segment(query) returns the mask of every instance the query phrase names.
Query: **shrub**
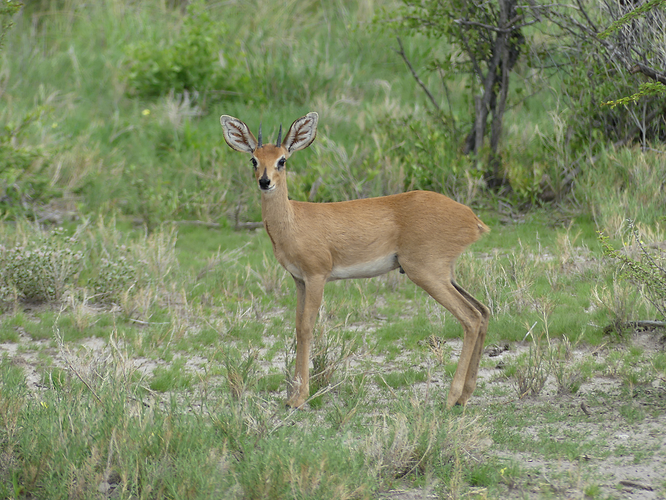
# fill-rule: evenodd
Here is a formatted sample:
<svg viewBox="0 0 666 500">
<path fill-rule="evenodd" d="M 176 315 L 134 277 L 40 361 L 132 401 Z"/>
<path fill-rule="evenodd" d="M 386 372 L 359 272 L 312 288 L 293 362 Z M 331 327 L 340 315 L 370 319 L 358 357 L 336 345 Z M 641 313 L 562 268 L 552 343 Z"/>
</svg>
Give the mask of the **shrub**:
<svg viewBox="0 0 666 500">
<path fill-rule="evenodd" d="M 528 351 L 516 357 L 514 363 L 507 370 L 507 376 L 512 377 L 512 383 L 520 400 L 527 396 L 537 397 L 543 389 L 548 378 L 551 367 L 548 361 L 549 352 L 549 346 L 543 344 L 540 339 L 536 339 L 529 347 Z"/>
<path fill-rule="evenodd" d="M 604 233 L 599 233 L 599 238 L 605 254 L 618 262 L 620 266 L 621 276 L 633 283 L 644 297 L 653 305 L 662 319 L 666 317 L 666 267 L 660 254 L 649 251 L 640 237 L 633 221 L 627 220 L 638 248 L 638 254 L 635 258 L 628 253 L 619 251 L 612 247 Z"/>
<path fill-rule="evenodd" d="M 259 369 L 257 364 L 258 352 L 250 348 L 246 354 L 242 356 L 235 350 L 226 353 L 224 357 L 224 363 L 226 370 L 226 379 L 233 398 L 237 400 L 241 398 L 246 391 L 256 385 L 258 378 L 258 373 Z"/>
<path fill-rule="evenodd" d="M 13 23 L 12 18 L 15 13 L 21 8 L 22 4 L 21 2 L 11 0 L 7 0 L 0 5 L 0 49 L 3 43 L 6 32 L 12 27 Z"/>
<path fill-rule="evenodd" d="M 122 304 L 127 313 L 130 309 L 128 301 L 132 302 L 135 297 L 144 297 L 151 304 L 168 304 L 173 290 L 170 278 L 179 266 L 175 254 L 175 246 L 177 234 L 173 226 L 166 228 L 158 228 L 152 233 L 137 241 L 130 239 L 114 226 L 115 222 L 108 226 L 101 218 L 96 227 L 91 227 L 85 233 L 89 250 L 86 267 L 90 273 L 86 282 L 88 287 L 94 292 L 95 302 Z"/>
<path fill-rule="evenodd" d="M 66 236 L 62 228 L 58 228 L 51 232 L 29 239 L 22 243 L 18 242 L 12 247 L 5 247 L 0 245 L 0 300 L 4 301 L 16 299 L 32 302 L 56 302 L 61 300 L 67 287 L 73 284 L 82 267 L 83 259 L 83 252 L 76 249 L 77 239 Z"/>
<path fill-rule="evenodd" d="M 589 378 L 588 374 L 589 370 L 588 365 L 584 362 L 575 361 L 573 351 L 578 342 L 577 340 L 573 345 L 567 337 L 563 337 L 562 342 L 550 345 L 548 355 L 550 358 L 550 370 L 554 376 L 557 384 L 558 394 L 576 394 L 580 389 L 583 383 Z"/>
<path fill-rule="evenodd" d="M 166 95 L 172 90 L 176 92 L 191 91 L 203 92 L 204 96 L 216 93 L 223 95 L 236 94 L 235 89 L 240 88 L 243 79 L 237 69 L 242 58 L 224 50 L 227 31 L 225 24 L 216 19 L 212 19 L 203 2 L 197 2 L 188 6 L 180 33 L 167 43 L 158 43 L 154 40 L 147 40 L 130 46 L 127 50 L 129 61 L 127 69 L 127 77 L 131 90 L 139 96 L 150 97 Z"/>
<path fill-rule="evenodd" d="M 380 121 L 378 129 L 386 137 L 386 141 L 391 149 L 391 157 L 395 159 L 399 165 L 400 171 L 399 176 L 402 180 L 401 190 L 407 191 L 415 189 L 436 191 L 452 197 L 458 201 L 467 204 L 475 202 L 483 184 L 483 171 L 470 166 L 470 160 L 459 155 L 452 136 L 433 120 L 420 120 L 413 116 L 395 118 L 388 117 Z"/>
<path fill-rule="evenodd" d="M 10 214 L 14 215 L 30 213 L 35 203 L 42 202 L 58 193 L 51 186 L 50 180 L 43 174 L 44 168 L 49 163 L 49 156 L 42 148 L 21 144 L 21 140 L 29 126 L 34 122 L 39 120 L 47 110 L 43 107 L 37 107 L 24 116 L 16 123 L 9 123 L 0 129 L 0 215 Z"/>
<path fill-rule="evenodd" d="M 118 302 L 123 294 L 127 292 L 138 283 L 139 273 L 136 266 L 124 245 L 115 248 L 114 254 L 101 258 L 98 274 L 89 280 L 89 284 L 94 291 L 96 301 L 104 303 Z"/>
<path fill-rule="evenodd" d="M 563 100 L 569 103 L 569 135 L 575 150 L 583 151 L 604 141 L 612 141 L 618 145 L 639 142 L 645 147 L 651 142 L 665 139 L 666 131 L 662 118 L 666 99 L 663 93 L 651 91 L 641 85 L 647 78 L 657 81 L 654 71 L 659 75 L 666 59 L 663 42 L 665 14 L 663 10 L 653 5 L 649 12 L 639 16 L 635 5 L 621 0 L 613 0 L 606 2 L 589 2 L 572 9 L 568 6 L 557 6 L 545 14 L 564 30 L 563 54 L 569 66 L 567 71 L 561 72 L 563 84 L 559 90 Z M 610 26 L 600 37 L 590 35 L 597 26 Z M 635 93 L 641 87 L 643 98 L 631 104 L 636 98 L 620 99 Z M 617 107 L 618 103 L 628 104 Z M 623 16 L 633 13 L 629 18 Z"/>
</svg>

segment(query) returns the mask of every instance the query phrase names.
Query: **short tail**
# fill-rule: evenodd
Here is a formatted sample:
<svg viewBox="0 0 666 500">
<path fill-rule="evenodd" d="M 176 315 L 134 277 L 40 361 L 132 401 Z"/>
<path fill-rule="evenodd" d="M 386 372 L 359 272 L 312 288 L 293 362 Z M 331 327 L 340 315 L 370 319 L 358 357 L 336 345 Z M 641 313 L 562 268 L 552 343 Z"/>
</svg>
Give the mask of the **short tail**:
<svg viewBox="0 0 666 500">
<path fill-rule="evenodd" d="M 476 216 L 477 221 L 477 225 L 479 232 L 480 236 L 481 235 L 485 233 L 490 232 L 490 228 L 482 221 L 477 217 Z"/>
</svg>

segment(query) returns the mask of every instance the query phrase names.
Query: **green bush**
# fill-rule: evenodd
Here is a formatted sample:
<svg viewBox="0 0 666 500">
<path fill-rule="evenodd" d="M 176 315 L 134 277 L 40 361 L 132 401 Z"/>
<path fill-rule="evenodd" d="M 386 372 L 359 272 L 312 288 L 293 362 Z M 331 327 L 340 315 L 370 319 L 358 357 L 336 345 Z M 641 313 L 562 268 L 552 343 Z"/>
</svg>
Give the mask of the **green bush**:
<svg viewBox="0 0 666 500">
<path fill-rule="evenodd" d="M 131 256 L 127 255 L 127 249 L 123 246 L 115 248 L 114 254 L 101 258 L 97 276 L 90 279 L 88 283 L 94 291 L 96 301 L 103 303 L 111 303 L 119 301 L 123 293 L 127 292 L 138 283 L 139 273 L 135 265 L 131 260 Z"/>
<path fill-rule="evenodd" d="M 3 43 L 6 32 L 12 27 L 13 23 L 12 18 L 14 14 L 18 11 L 23 4 L 20 2 L 12 0 L 7 0 L 0 4 L 0 49 Z"/>
<path fill-rule="evenodd" d="M 75 249 L 76 240 L 67 236 L 62 228 L 58 228 L 50 233 L 21 242 L 17 242 L 15 246 L 7 248 L 0 244 L 0 302 L 15 299 L 32 302 L 48 302 L 61 300 L 66 289 L 74 283 L 83 265 L 83 252 Z"/>
<path fill-rule="evenodd" d="M 599 238 L 605 255 L 609 256 L 619 264 L 620 276 L 626 279 L 636 286 L 639 291 L 654 307 L 661 318 L 666 320 L 666 266 L 660 252 L 650 251 L 641 238 L 632 220 L 627 220 L 636 243 L 638 256 L 632 256 L 630 252 L 631 248 L 627 246 L 623 252 L 614 248 L 603 233 L 599 233 Z"/>
<path fill-rule="evenodd" d="M 483 178 L 483 172 L 471 166 L 472 161 L 458 154 L 457 147 L 449 132 L 433 120 L 425 120 L 410 116 L 400 118 L 387 117 L 379 122 L 379 129 L 387 136 L 387 143 L 393 147 L 391 155 L 399 161 L 403 180 L 402 187 L 405 191 L 416 189 L 436 191 L 460 199 L 460 193 L 466 193 L 471 185 L 475 184 Z M 470 204 L 471 199 L 460 200 Z"/>
<path fill-rule="evenodd" d="M 36 204 L 44 202 L 49 198 L 59 194 L 51 185 L 49 178 L 43 172 L 48 165 L 50 157 L 42 148 L 22 144 L 22 139 L 27 135 L 26 131 L 31 124 L 41 118 L 46 111 L 45 107 L 37 107 L 28 113 L 17 123 L 9 123 L 0 129 L 0 215 L 7 215 L 30 214 Z"/>
<path fill-rule="evenodd" d="M 129 60 L 127 68 L 127 78 L 131 92 L 139 96 L 150 97 L 165 95 L 171 91 L 180 92 L 200 92 L 207 96 L 236 95 L 244 79 L 238 70 L 242 58 L 228 50 L 222 50 L 230 44 L 225 42 L 227 31 L 225 24 L 216 19 L 212 19 L 203 2 L 197 2 L 188 6 L 181 30 L 175 37 L 167 42 L 148 40 L 129 46 L 127 53 Z"/>
<path fill-rule="evenodd" d="M 643 75 L 619 74 L 614 61 L 610 61 L 597 54 L 593 54 L 587 59 L 576 59 L 570 73 L 564 73 L 562 89 L 566 100 L 572 103 L 565 114 L 568 126 L 569 145 L 574 152 L 580 152 L 608 141 L 619 145 L 637 143 L 645 145 L 649 142 L 662 141 L 666 136 L 666 131 L 658 113 L 652 113 L 653 110 L 663 109 L 666 104 L 666 98 L 661 95 L 651 95 L 644 98 L 641 103 L 622 106 L 603 105 L 619 96 L 632 95 L 642 82 Z"/>
</svg>

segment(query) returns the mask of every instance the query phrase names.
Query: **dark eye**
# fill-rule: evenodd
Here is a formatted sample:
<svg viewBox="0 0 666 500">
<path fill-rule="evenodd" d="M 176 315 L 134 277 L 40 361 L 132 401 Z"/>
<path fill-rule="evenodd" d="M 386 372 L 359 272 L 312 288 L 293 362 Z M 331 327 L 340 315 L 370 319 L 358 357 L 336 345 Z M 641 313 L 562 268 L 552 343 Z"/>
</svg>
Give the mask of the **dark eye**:
<svg viewBox="0 0 666 500">
<path fill-rule="evenodd" d="M 253 156 L 250 161 L 251 161 L 251 165 L 252 164 L 254 169 L 256 170 L 257 169 L 257 165 L 258 165 L 257 161 Z"/>
<path fill-rule="evenodd" d="M 284 157 L 279 159 L 277 163 L 278 167 L 279 171 L 280 170 L 285 167 L 286 160 Z"/>
</svg>

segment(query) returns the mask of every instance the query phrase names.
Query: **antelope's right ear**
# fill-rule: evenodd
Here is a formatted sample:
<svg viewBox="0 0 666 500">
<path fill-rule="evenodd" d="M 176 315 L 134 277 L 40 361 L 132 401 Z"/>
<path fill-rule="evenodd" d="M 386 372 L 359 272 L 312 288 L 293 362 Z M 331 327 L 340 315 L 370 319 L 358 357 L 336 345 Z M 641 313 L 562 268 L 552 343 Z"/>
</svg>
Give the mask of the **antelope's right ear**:
<svg viewBox="0 0 666 500">
<path fill-rule="evenodd" d="M 298 119 L 292 124 L 282 144 L 283 147 L 290 153 L 307 148 L 315 139 L 317 130 L 318 118 L 318 114 L 315 112 L 310 112 L 305 116 Z"/>
<path fill-rule="evenodd" d="M 222 115 L 220 118 L 220 122 L 223 129 L 223 136 L 228 145 L 233 149 L 240 152 L 249 153 L 253 153 L 258 144 L 256 139 L 249 129 L 246 124 L 236 118 L 226 115 Z"/>
</svg>

